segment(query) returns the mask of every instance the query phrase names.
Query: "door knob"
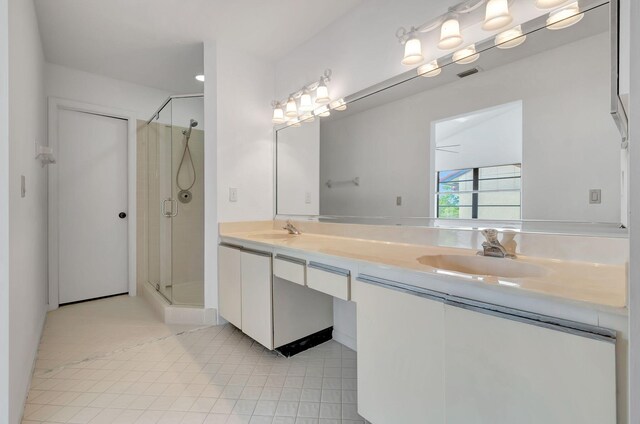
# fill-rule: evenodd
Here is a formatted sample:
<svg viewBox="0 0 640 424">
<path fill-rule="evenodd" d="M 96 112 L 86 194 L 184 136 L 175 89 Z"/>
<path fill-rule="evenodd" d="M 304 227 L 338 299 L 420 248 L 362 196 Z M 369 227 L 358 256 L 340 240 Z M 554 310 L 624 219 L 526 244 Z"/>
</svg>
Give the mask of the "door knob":
<svg viewBox="0 0 640 424">
<path fill-rule="evenodd" d="M 127 214 L 125 212 L 121 212 L 118 214 L 119 218 L 123 219 L 126 218 Z"/>
</svg>

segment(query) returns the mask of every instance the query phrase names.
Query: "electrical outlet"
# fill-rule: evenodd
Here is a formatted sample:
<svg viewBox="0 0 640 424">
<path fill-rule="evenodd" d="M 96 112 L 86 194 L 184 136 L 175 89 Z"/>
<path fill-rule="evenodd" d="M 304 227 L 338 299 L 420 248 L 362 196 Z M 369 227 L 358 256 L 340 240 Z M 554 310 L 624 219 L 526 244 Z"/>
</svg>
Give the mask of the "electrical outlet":
<svg viewBox="0 0 640 424">
<path fill-rule="evenodd" d="M 229 188 L 229 201 L 232 202 L 237 202 L 238 198 L 238 189 L 236 188 Z"/>
<path fill-rule="evenodd" d="M 26 197 L 26 179 L 24 175 L 21 175 L 21 196 L 22 198 Z"/>
<path fill-rule="evenodd" d="M 592 204 L 601 204 L 601 189 L 590 189 L 589 192 L 589 203 Z"/>
<path fill-rule="evenodd" d="M 401 196 L 397 196 L 396 199 L 396 204 L 397 206 L 401 206 L 402 204 L 402 198 Z"/>
<path fill-rule="evenodd" d="M 305 192 L 305 202 L 306 204 L 310 204 L 311 202 L 311 193 L 309 192 Z"/>
</svg>

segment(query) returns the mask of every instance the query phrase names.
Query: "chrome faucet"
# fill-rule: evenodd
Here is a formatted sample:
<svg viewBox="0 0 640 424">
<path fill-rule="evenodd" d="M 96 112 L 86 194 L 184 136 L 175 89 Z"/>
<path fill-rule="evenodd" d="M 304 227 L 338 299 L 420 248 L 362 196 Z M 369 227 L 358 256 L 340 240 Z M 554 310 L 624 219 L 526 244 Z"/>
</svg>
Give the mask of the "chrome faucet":
<svg viewBox="0 0 640 424">
<path fill-rule="evenodd" d="M 301 233 L 293 224 L 290 220 L 287 220 L 286 225 L 282 228 L 286 230 L 287 230 L 289 234 L 296 235 L 300 235 Z"/>
<path fill-rule="evenodd" d="M 516 243 L 514 239 L 516 233 L 510 232 L 504 233 L 502 243 L 498 240 L 498 231 L 495 229 L 485 229 L 481 231 L 486 240 L 482 244 L 483 250 L 478 252 L 477 255 L 500 258 L 508 258 L 515 259 L 516 257 L 515 253 L 516 247 Z"/>
</svg>

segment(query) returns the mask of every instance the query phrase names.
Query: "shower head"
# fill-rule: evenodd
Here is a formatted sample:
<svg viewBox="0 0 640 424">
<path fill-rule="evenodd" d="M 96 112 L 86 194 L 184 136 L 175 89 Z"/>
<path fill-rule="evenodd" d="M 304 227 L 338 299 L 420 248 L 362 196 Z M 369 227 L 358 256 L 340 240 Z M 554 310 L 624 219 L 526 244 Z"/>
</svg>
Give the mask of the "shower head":
<svg viewBox="0 0 640 424">
<path fill-rule="evenodd" d="M 188 138 L 190 137 L 192 128 L 196 127 L 198 124 L 198 122 L 194 119 L 190 119 L 190 121 L 189 125 L 187 129 L 182 131 L 182 134 L 186 136 Z"/>
</svg>

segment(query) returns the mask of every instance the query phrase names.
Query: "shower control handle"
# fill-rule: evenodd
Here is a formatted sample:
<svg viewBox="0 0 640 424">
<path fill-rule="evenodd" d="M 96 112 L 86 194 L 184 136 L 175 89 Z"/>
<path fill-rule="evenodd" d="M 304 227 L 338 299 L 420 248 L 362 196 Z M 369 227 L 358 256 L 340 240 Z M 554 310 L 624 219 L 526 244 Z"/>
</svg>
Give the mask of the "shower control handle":
<svg viewBox="0 0 640 424">
<path fill-rule="evenodd" d="M 122 219 L 126 218 L 127 214 L 124 212 L 120 212 L 118 215 L 119 218 Z"/>
</svg>

